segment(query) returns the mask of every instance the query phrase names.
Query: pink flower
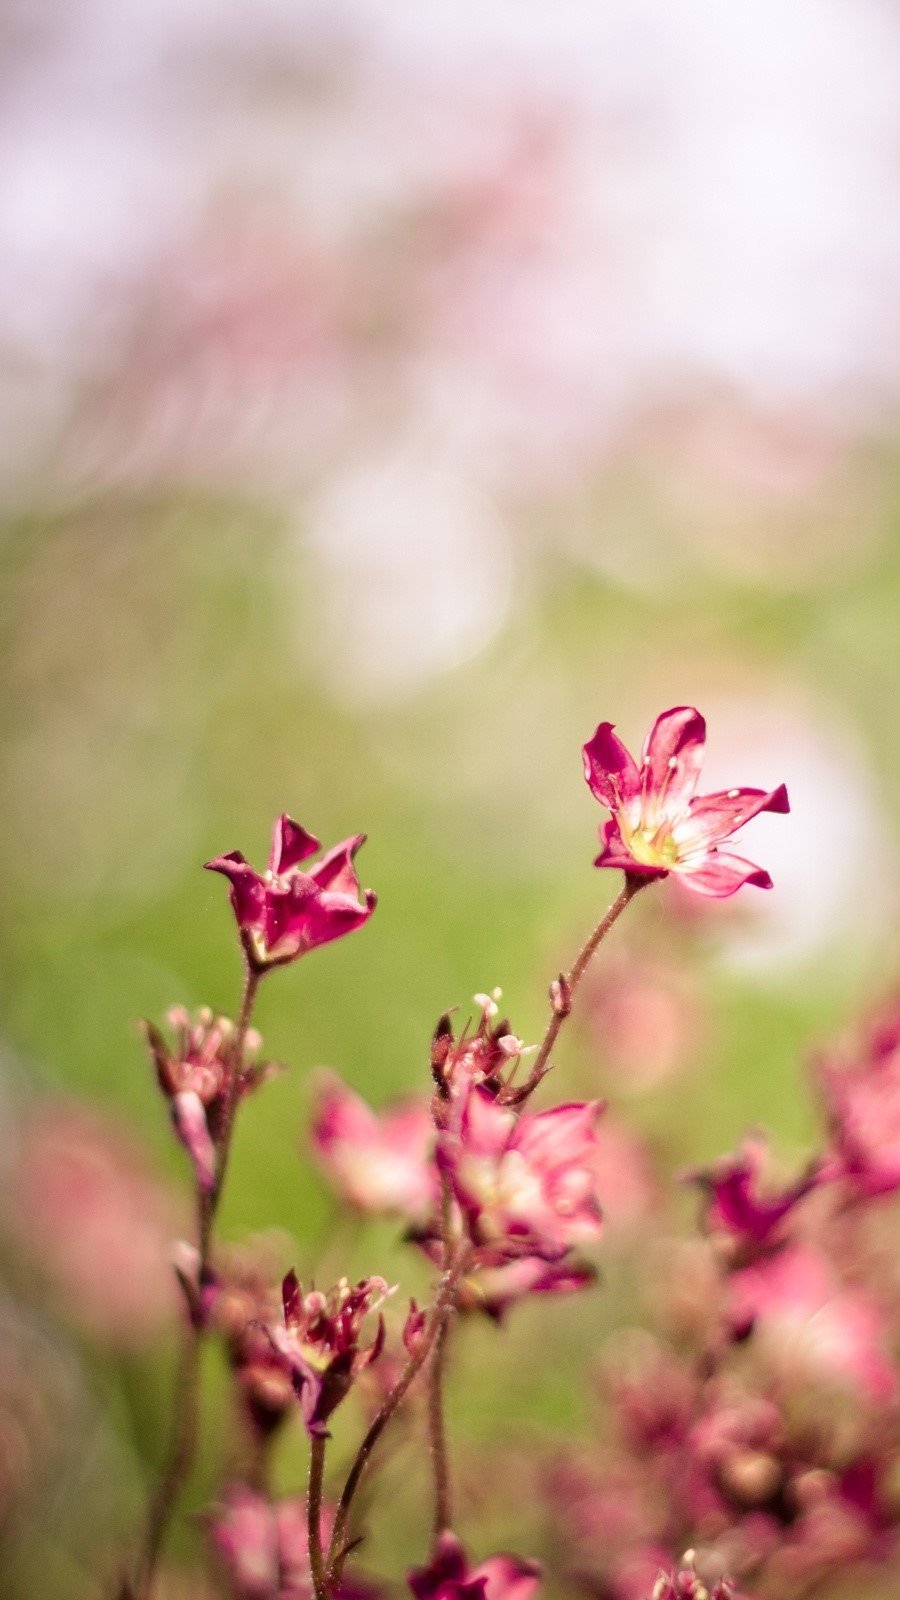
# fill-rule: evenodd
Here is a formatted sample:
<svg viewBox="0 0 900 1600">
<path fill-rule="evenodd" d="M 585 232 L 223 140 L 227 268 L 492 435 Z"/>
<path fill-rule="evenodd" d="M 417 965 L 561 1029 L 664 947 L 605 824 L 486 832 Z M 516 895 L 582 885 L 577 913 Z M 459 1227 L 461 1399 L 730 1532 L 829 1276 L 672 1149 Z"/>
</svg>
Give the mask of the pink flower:
<svg viewBox="0 0 900 1600">
<path fill-rule="evenodd" d="M 799 1203 L 819 1182 L 818 1168 L 813 1168 L 787 1187 L 779 1189 L 762 1187 L 768 1156 L 768 1143 L 764 1136 L 755 1135 L 744 1139 L 737 1155 L 722 1157 L 712 1168 L 690 1174 L 692 1180 L 704 1190 L 707 1200 L 705 1221 L 708 1229 L 728 1235 L 740 1250 L 751 1253 L 774 1242 L 783 1232 L 781 1225 Z"/>
<path fill-rule="evenodd" d="M 435 1128 L 426 1102 L 410 1098 L 378 1115 L 334 1075 L 322 1076 L 312 1130 L 312 1146 L 334 1188 L 347 1203 L 368 1214 L 399 1214 L 413 1221 L 423 1220 L 434 1203 L 438 1186 L 431 1156 Z"/>
<path fill-rule="evenodd" d="M 596 1122 L 603 1108 L 601 1102 L 564 1104 L 542 1113 L 517 1116 L 477 1087 L 469 1092 L 450 1127 L 440 1134 L 437 1147 L 438 1166 L 446 1174 L 475 1244 L 489 1247 L 495 1265 L 520 1256 L 534 1256 L 547 1261 L 560 1260 L 572 1246 L 596 1238 L 601 1229 L 601 1213 L 596 1192 Z"/>
<path fill-rule="evenodd" d="M 742 787 L 696 797 L 705 739 L 705 721 L 693 707 L 675 707 L 659 717 L 646 737 L 639 767 L 608 723 L 601 723 L 583 750 L 585 777 L 595 797 L 614 814 L 601 829 L 602 849 L 594 865 L 618 869 L 643 879 L 662 878 L 672 871 L 692 890 L 711 897 L 727 897 L 748 882 L 767 889 L 772 886 L 768 872 L 719 847 L 748 821 L 762 811 L 785 813 L 790 809 L 784 784 L 770 792 Z"/>
<path fill-rule="evenodd" d="M 732 1275 L 729 1281 L 729 1314 L 735 1335 L 740 1338 L 752 1331 L 756 1342 L 781 1373 L 796 1380 L 841 1385 L 880 1404 L 892 1400 L 897 1394 L 897 1378 L 886 1348 L 886 1331 L 881 1314 L 872 1299 L 862 1290 L 845 1288 L 835 1280 L 826 1258 L 808 1246 L 790 1246 Z"/>
<path fill-rule="evenodd" d="M 247 1033 L 239 1081 L 235 1084 L 234 1024 L 225 1017 L 214 1018 L 212 1012 L 204 1007 L 193 1021 L 185 1009 L 177 1006 L 168 1013 L 168 1020 L 176 1032 L 171 1050 L 161 1032 L 149 1020 L 142 1023 L 161 1089 L 169 1101 L 175 1132 L 190 1156 L 199 1188 L 209 1192 L 215 1183 L 216 1149 L 232 1091 L 239 1097 L 249 1093 L 279 1069 L 276 1063 L 249 1060 L 262 1044 L 254 1029 Z"/>
<path fill-rule="evenodd" d="M 440 1535 L 432 1562 L 428 1567 L 413 1569 L 408 1574 L 409 1586 L 416 1600 L 530 1600 L 540 1582 L 541 1570 L 537 1563 L 504 1554 L 492 1556 L 474 1568 L 470 1566 L 462 1546 L 454 1534 L 448 1530 Z"/>
<path fill-rule="evenodd" d="M 846 1179 L 858 1196 L 869 1198 L 900 1189 L 900 1008 L 893 1006 L 876 1018 L 855 1061 L 846 1066 L 830 1059 L 819 1063 L 816 1076 L 830 1126 L 833 1148 L 829 1174 Z"/>
<path fill-rule="evenodd" d="M 139 1347 L 166 1327 L 177 1307 L 170 1258 L 172 1237 L 185 1225 L 176 1204 L 150 1167 L 140 1146 L 121 1125 L 73 1103 L 49 1100 L 28 1109 L 4 1178 L 2 1198 L 5 1221 L 32 1267 L 44 1274 L 57 1292 L 66 1313 L 91 1333 L 121 1348 Z"/>
<path fill-rule="evenodd" d="M 327 1295 L 313 1289 L 304 1295 L 294 1272 L 289 1272 L 282 1286 L 284 1325 L 269 1327 L 272 1343 L 290 1371 L 309 1435 L 326 1436 L 326 1422 L 360 1373 L 378 1358 L 384 1345 L 385 1331 L 383 1317 L 379 1317 L 374 1341 L 364 1349 L 360 1344 L 362 1325 L 369 1312 L 378 1308 L 391 1291 L 383 1278 L 372 1277 L 350 1286 L 344 1278 Z"/>
<path fill-rule="evenodd" d="M 368 889 L 360 901 L 360 884 L 352 860 L 365 839 L 364 833 L 347 839 L 326 853 L 312 871 L 302 871 L 299 865 L 320 850 L 319 841 L 284 813 L 275 823 L 266 874 L 260 876 L 239 852 L 230 852 L 205 864 L 207 869 L 222 873 L 230 880 L 232 904 L 248 960 L 256 971 L 293 961 L 311 949 L 338 938 L 365 924 L 376 906 L 376 896 Z"/>
<path fill-rule="evenodd" d="M 232 1484 L 205 1522 L 210 1542 L 226 1570 L 235 1600 L 311 1600 L 314 1592 L 310 1564 L 305 1499 L 300 1495 L 272 1501 L 242 1484 Z M 375 1587 L 352 1580 L 341 1582 L 335 1593 L 343 1600 L 374 1600 Z M 333 1517 L 327 1513 L 322 1518 L 323 1537 L 329 1537 Z"/>
</svg>

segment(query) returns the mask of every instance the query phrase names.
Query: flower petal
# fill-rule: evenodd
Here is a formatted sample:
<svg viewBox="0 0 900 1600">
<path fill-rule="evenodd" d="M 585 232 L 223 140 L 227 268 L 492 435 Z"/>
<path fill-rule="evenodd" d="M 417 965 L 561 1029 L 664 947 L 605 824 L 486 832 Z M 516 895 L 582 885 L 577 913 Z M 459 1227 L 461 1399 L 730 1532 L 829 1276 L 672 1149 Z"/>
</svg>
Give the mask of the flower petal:
<svg viewBox="0 0 900 1600">
<path fill-rule="evenodd" d="M 690 864 L 674 869 L 685 886 L 698 893 L 713 898 L 724 898 L 732 895 L 746 883 L 765 889 L 772 889 L 772 880 L 765 870 L 738 856 L 713 850 L 706 856 L 699 858 L 696 867 Z"/>
<path fill-rule="evenodd" d="M 642 751 L 642 780 L 649 805 L 645 805 L 645 816 L 658 815 L 672 816 L 687 806 L 695 791 L 702 763 L 706 732 L 705 720 L 694 707 L 684 706 L 673 708 L 659 716 L 645 739 Z"/>
<path fill-rule="evenodd" d="M 687 817 L 673 829 L 673 835 L 680 848 L 690 848 L 696 845 L 715 845 L 727 838 L 755 816 L 763 812 L 788 813 L 790 809 L 786 786 L 782 784 L 770 792 L 755 788 L 733 788 L 727 791 L 719 791 L 695 798 L 691 801 Z"/>
<path fill-rule="evenodd" d="M 205 869 L 221 873 L 230 880 L 232 904 L 239 924 L 242 928 L 257 923 L 261 917 L 265 900 L 265 889 L 263 881 L 240 852 L 233 851 L 205 863 Z"/>
<path fill-rule="evenodd" d="M 279 875 L 284 874 L 300 862 L 315 854 L 320 848 L 320 841 L 286 814 L 282 814 L 276 821 L 274 825 L 268 863 L 269 871 Z"/>
<path fill-rule="evenodd" d="M 358 898 L 360 890 L 359 880 L 353 864 L 353 858 L 366 840 L 366 835 L 362 833 L 344 840 L 326 853 L 316 867 L 312 869 L 311 875 L 321 889 Z"/>
<path fill-rule="evenodd" d="M 601 722 L 590 740 L 583 747 L 584 776 L 591 790 L 600 803 L 615 811 L 640 791 L 640 775 L 635 761 L 613 730 L 614 726 L 611 722 Z"/>
<path fill-rule="evenodd" d="M 174 1126 L 179 1139 L 189 1154 L 198 1184 L 203 1191 L 208 1193 L 213 1187 L 215 1180 L 216 1152 L 209 1130 L 205 1109 L 199 1096 L 191 1089 L 174 1094 L 171 1104 L 171 1112 Z"/>
</svg>

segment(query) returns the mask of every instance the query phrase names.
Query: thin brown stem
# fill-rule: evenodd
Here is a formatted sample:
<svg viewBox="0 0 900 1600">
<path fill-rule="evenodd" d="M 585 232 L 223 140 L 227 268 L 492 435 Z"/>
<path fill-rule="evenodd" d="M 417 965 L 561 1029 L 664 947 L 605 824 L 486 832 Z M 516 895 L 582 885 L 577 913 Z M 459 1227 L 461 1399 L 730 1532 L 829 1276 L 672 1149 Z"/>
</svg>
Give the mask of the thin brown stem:
<svg viewBox="0 0 900 1600">
<path fill-rule="evenodd" d="M 315 1436 L 311 1441 L 307 1502 L 308 1539 L 311 1571 L 316 1600 L 327 1600 L 329 1592 L 329 1583 L 323 1555 L 321 1537 L 321 1512 L 326 1444 L 326 1437 Z"/>
<path fill-rule="evenodd" d="M 637 892 L 648 880 L 636 876 L 626 875 L 622 889 L 592 932 L 578 953 L 568 974 L 562 974 L 551 987 L 551 1014 L 543 1037 L 540 1043 L 527 1080 L 514 1094 L 512 1103 L 523 1104 L 551 1068 L 550 1055 L 565 1021 L 571 1012 L 574 995 L 594 954 Z"/>
<path fill-rule="evenodd" d="M 148 1600 L 158 1561 L 173 1514 L 192 1467 L 197 1447 L 201 1356 L 205 1330 L 199 1316 L 186 1327 L 176 1382 L 170 1439 L 159 1481 L 150 1502 L 143 1541 L 135 1565 L 133 1579 L 121 1589 L 122 1600 Z M 246 966 L 241 1003 L 231 1049 L 231 1073 L 219 1138 L 213 1190 L 198 1193 L 198 1289 L 201 1293 L 209 1277 L 214 1224 L 225 1179 L 240 1088 L 245 1043 L 262 973 Z"/>
<path fill-rule="evenodd" d="M 333 1586 L 339 1577 L 341 1564 L 346 1551 L 345 1538 L 352 1503 L 375 1446 L 417 1376 L 427 1361 L 441 1332 L 455 1305 L 457 1288 L 469 1262 L 470 1251 L 468 1246 L 463 1246 L 450 1270 L 444 1273 L 427 1323 L 421 1339 L 364 1437 L 347 1477 L 339 1503 L 327 1559 L 327 1573 L 329 1584 Z"/>
<path fill-rule="evenodd" d="M 428 1373 L 428 1427 L 434 1484 L 434 1502 L 433 1535 L 435 1544 L 443 1531 L 450 1526 L 452 1518 L 452 1490 L 444 1411 L 444 1381 L 451 1312 L 447 1313 L 437 1330 Z M 452 1237 L 453 1203 L 451 1188 L 446 1173 L 441 1173 L 441 1231 L 443 1247 L 443 1267 L 445 1275 L 449 1273 L 452 1259 Z"/>
<path fill-rule="evenodd" d="M 436 1335 L 429 1371 L 428 1394 L 428 1422 L 434 1485 L 433 1541 L 435 1546 L 440 1536 L 452 1523 L 452 1482 L 450 1473 L 443 1400 L 443 1393 L 450 1320 L 449 1315 L 442 1322 Z"/>
</svg>

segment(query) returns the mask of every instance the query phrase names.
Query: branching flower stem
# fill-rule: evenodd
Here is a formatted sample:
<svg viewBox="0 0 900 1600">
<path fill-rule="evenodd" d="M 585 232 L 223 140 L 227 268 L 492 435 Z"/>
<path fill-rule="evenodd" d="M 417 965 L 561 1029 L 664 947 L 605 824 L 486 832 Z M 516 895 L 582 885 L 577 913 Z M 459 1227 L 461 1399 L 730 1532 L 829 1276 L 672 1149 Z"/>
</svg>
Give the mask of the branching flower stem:
<svg viewBox="0 0 900 1600">
<path fill-rule="evenodd" d="M 436 1547 L 440 1534 L 452 1525 L 452 1490 L 444 1413 L 444 1376 L 453 1305 L 436 1332 L 428 1379 L 428 1425 L 434 1484 L 433 1540 Z M 443 1271 L 449 1273 L 452 1257 L 452 1235 L 453 1203 L 448 1177 L 441 1173 L 441 1224 L 443 1247 Z"/>
<path fill-rule="evenodd" d="M 307 1518 L 309 1553 L 315 1600 L 327 1600 L 329 1586 L 323 1554 L 321 1536 L 321 1513 L 324 1470 L 327 1439 L 323 1436 L 314 1436 L 311 1440 L 307 1501 Z"/>
<path fill-rule="evenodd" d="M 339 1503 L 327 1559 L 326 1579 L 329 1591 L 333 1593 L 347 1552 L 346 1535 L 351 1506 L 375 1445 L 417 1376 L 427 1362 L 455 1307 L 458 1286 L 468 1266 L 471 1252 L 468 1244 L 463 1244 L 449 1268 L 443 1273 L 428 1321 L 416 1348 L 365 1435 L 347 1477 Z"/>
<path fill-rule="evenodd" d="M 143 1542 L 136 1561 L 133 1578 L 120 1590 L 120 1600 L 148 1600 L 168 1527 L 193 1464 L 197 1446 L 201 1355 L 205 1331 L 202 1318 L 198 1313 L 186 1327 L 176 1380 L 170 1439 L 160 1479 L 149 1505 Z M 231 1078 L 218 1145 L 213 1188 L 198 1195 L 198 1292 L 201 1296 L 210 1272 L 214 1226 L 226 1177 L 236 1111 L 240 1093 L 246 1039 L 263 971 L 246 965 L 241 1003 L 232 1046 Z"/>
<path fill-rule="evenodd" d="M 627 906 L 644 884 L 652 880 L 634 875 L 626 875 L 622 889 L 592 932 L 578 953 L 568 974 L 561 974 L 551 988 L 552 1005 L 550 1017 L 527 1079 L 515 1093 L 514 1103 L 523 1104 L 551 1068 L 550 1056 L 565 1021 L 571 1012 L 574 995 L 596 951 L 613 927 Z"/>
</svg>

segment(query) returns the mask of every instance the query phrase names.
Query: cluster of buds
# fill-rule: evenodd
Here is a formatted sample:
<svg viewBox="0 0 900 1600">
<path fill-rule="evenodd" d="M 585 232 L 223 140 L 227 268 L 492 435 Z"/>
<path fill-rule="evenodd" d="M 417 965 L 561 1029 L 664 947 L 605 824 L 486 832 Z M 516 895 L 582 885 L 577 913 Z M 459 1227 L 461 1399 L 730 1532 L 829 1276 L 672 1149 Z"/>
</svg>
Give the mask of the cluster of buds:
<svg viewBox="0 0 900 1600">
<path fill-rule="evenodd" d="M 226 1017 L 215 1017 L 207 1007 L 199 1011 L 193 1019 L 183 1007 L 173 1007 L 166 1017 L 173 1032 L 171 1046 L 154 1023 L 144 1020 L 143 1027 L 161 1091 L 169 1103 L 173 1125 L 190 1158 L 199 1190 L 209 1193 L 215 1185 L 218 1153 L 236 1103 L 280 1070 L 278 1063 L 256 1060 L 262 1042 L 257 1032 L 251 1028 L 245 1035 L 239 1059 L 235 1051 L 236 1026 Z"/>
</svg>

